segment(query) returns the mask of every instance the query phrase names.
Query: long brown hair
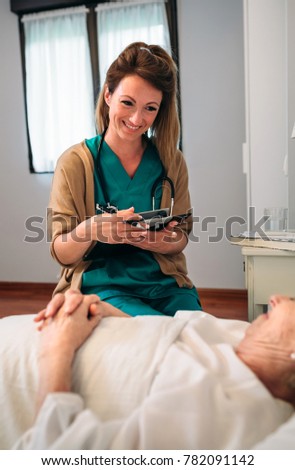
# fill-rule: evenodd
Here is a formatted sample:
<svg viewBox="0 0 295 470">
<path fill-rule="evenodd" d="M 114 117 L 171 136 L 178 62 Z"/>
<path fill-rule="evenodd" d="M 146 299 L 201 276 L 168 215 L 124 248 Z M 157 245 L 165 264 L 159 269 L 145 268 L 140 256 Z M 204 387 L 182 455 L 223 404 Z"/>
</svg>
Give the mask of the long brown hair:
<svg viewBox="0 0 295 470">
<path fill-rule="evenodd" d="M 107 85 L 110 92 L 113 93 L 123 78 L 128 75 L 132 75 L 136 74 L 148 82 L 163 93 L 162 100 L 158 114 L 150 130 L 152 139 L 157 148 L 164 167 L 168 170 L 169 163 L 174 158 L 178 145 L 180 128 L 177 104 L 177 67 L 171 56 L 161 47 L 157 45 L 149 45 L 143 42 L 134 42 L 125 48 L 114 62 L 110 66 L 107 72 L 105 82 L 98 97 L 96 108 L 96 120 L 98 133 L 102 133 L 109 125 L 109 109 L 104 99 L 104 92 Z"/>
</svg>

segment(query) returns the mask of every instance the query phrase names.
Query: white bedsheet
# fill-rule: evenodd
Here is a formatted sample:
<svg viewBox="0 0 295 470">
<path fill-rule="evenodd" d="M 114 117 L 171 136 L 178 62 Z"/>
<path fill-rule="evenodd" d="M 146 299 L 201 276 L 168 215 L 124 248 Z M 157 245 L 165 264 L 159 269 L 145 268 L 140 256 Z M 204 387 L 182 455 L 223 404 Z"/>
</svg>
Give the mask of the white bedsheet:
<svg viewBox="0 0 295 470">
<path fill-rule="evenodd" d="M 244 334 L 247 322 L 221 320 L 201 312 L 178 312 L 175 318 L 165 317 L 105 318 L 78 352 L 74 366 L 73 390 L 83 397 L 85 406 L 94 412 L 94 417 L 99 418 L 99 426 L 103 427 L 112 420 L 120 420 L 127 430 L 136 417 L 143 418 L 142 426 L 150 426 L 149 406 L 157 410 L 157 420 L 173 423 L 174 412 L 178 413 L 180 428 L 173 430 L 172 425 L 167 427 L 164 439 L 159 447 L 154 445 L 161 442 L 152 428 L 140 442 L 140 448 L 250 448 L 274 433 L 278 427 L 295 419 L 292 407 L 272 397 L 256 378 L 235 355 L 232 348 Z M 1 359 L 0 396 L 1 416 L 0 449 L 10 449 L 21 435 L 33 424 L 38 376 L 37 369 L 37 356 L 38 334 L 31 315 L 4 318 L 0 322 L 0 355 Z M 107 445 L 111 448 L 133 448 L 130 439 L 131 432 L 118 433 L 118 429 Z M 140 407 L 143 398 L 147 398 L 144 415 Z M 177 438 L 182 425 L 182 442 Z M 72 445 L 79 446 L 78 441 L 71 439 Z M 284 447 L 285 443 L 278 439 L 279 445 Z"/>
</svg>

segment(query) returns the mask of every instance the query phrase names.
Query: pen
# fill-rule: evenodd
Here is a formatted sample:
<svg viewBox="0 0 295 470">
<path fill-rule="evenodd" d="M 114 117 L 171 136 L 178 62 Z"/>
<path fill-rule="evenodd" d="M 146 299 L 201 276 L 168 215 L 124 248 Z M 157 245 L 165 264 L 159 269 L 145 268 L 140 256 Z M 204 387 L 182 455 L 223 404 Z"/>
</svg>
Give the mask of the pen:
<svg viewBox="0 0 295 470">
<path fill-rule="evenodd" d="M 103 214 L 112 214 L 117 213 L 118 210 L 117 207 L 114 206 L 109 203 L 105 206 L 101 205 L 97 203 L 96 206 L 96 211 L 100 211 Z"/>
</svg>

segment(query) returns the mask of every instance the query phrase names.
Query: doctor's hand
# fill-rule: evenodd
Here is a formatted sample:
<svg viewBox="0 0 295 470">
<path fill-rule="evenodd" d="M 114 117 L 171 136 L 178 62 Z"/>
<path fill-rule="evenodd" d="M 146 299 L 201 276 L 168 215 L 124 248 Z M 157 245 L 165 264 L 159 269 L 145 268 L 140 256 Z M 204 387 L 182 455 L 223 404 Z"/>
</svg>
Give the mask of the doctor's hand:
<svg viewBox="0 0 295 470">
<path fill-rule="evenodd" d="M 125 210 L 121 210 L 113 214 L 104 214 L 92 217 L 92 238 L 105 243 L 116 244 L 127 244 L 139 247 L 139 248 L 157 253 L 166 254 L 173 254 L 182 252 L 187 244 L 187 236 L 181 229 L 177 227 L 178 221 L 171 221 L 164 229 L 157 231 L 150 231 L 141 216 L 135 213 L 133 207 Z M 137 225 L 128 223 L 128 220 L 138 221 Z"/>
<path fill-rule="evenodd" d="M 146 234 L 139 234 L 138 238 L 130 239 L 126 242 L 135 245 L 145 250 L 151 251 L 156 253 L 167 254 L 173 254 L 182 252 L 185 247 L 187 243 L 187 235 L 177 226 L 179 222 L 171 221 L 164 229 L 156 231 L 151 231 L 147 230 Z"/>
<path fill-rule="evenodd" d="M 145 228 L 136 228 L 126 222 L 129 219 L 135 219 L 142 220 L 141 216 L 135 213 L 133 207 L 125 210 L 121 210 L 114 214 L 105 213 L 93 216 L 84 220 L 69 232 L 58 235 L 53 242 L 52 248 L 56 258 L 60 264 L 69 267 L 81 262 L 85 254 L 91 247 L 96 240 L 107 244 L 124 244 L 129 239 L 138 238 L 139 234 L 145 235 Z"/>
<path fill-rule="evenodd" d="M 101 214 L 91 218 L 91 239 L 110 244 L 123 244 L 125 243 L 132 244 L 140 239 L 139 237 L 144 237 L 147 233 L 146 225 L 141 221 L 143 221 L 142 217 L 134 212 L 134 208 L 132 206 L 131 208 L 119 211 L 112 214 Z M 138 220 L 138 226 L 135 226 L 128 223 L 128 220 Z"/>
</svg>

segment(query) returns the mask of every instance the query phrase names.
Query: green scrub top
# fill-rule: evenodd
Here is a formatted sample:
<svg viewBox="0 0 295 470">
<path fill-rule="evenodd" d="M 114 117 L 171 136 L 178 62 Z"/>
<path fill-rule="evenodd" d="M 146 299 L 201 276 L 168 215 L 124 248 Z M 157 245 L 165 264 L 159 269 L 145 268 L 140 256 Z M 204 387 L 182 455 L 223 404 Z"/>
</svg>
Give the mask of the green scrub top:
<svg viewBox="0 0 295 470">
<path fill-rule="evenodd" d="M 136 297 L 151 299 L 158 297 L 163 297 L 181 291 L 174 278 L 163 274 L 158 263 L 151 252 L 127 245 L 116 245 L 102 244 L 102 253 L 101 258 L 95 260 L 83 274 L 81 290 L 84 294 L 97 293 L 103 301 L 114 295 L 132 295 Z M 97 169 L 98 151 L 101 136 L 100 135 L 85 141 L 94 158 L 94 171 L 95 203 L 105 204 L 109 202 L 120 210 L 134 206 L 135 212 L 152 210 L 151 193 L 153 184 L 163 173 L 163 167 L 156 148 L 151 142 L 148 143 L 139 166 L 133 178 L 130 178 L 118 158 L 105 141 L 102 142 L 100 153 L 100 167 L 103 175 L 107 193 L 111 201 L 104 201 L 103 194 Z M 159 208 L 162 194 L 161 183 L 156 192 L 155 210 Z M 117 253 L 112 256 L 105 253 L 114 248 L 119 248 Z"/>
</svg>

